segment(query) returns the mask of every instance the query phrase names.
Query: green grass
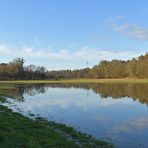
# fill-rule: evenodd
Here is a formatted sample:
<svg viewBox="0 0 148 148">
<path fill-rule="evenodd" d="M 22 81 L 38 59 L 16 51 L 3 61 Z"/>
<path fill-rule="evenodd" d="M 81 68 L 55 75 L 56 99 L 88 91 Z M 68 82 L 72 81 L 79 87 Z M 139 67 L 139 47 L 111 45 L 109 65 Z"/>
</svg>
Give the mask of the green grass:
<svg viewBox="0 0 148 148">
<path fill-rule="evenodd" d="M 0 84 L 45 84 L 60 83 L 148 83 L 148 79 L 60 79 L 58 80 L 22 80 L 6 81 L 0 81 Z"/>
<path fill-rule="evenodd" d="M 8 90 L 13 89 L 16 87 L 15 84 L 10 84 L 12 85 L 3 83 L 0 85 L 0 89 L 10 89 Z"/>
<path fill-rule="evenodd" d="M 35 120 L 25 117 L 18 113 L 16 113 L 4 106 L 0 105 L 0 147 L 3 148 L 35 148 L 50 147 L 65 148 L 65 147 L 69 148 L 86 147 L 90 148 L 97 147 L 113 147 L 113 145 L 103 141 L 94 139 L 90 136 L 77 131 L 71 127 L 68 127 L 63 124 L 59 124 L 54 122 L 50 122 L 45 120 L 41 118 L 38 118 Z M 0 100 L 2 103 L 6 99 L 1 97 Z"/>
</svg>

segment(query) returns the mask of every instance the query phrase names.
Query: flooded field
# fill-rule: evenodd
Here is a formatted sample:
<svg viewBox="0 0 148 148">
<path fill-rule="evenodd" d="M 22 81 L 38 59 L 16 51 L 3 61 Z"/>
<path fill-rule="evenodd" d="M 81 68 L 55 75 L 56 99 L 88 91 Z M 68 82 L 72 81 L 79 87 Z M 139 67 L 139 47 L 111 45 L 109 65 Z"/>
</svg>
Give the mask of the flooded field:
<svg viewBox="0 0 148 148">
<path fill-rule="evenodd" d="M 63 123 L 69 126 L 71 126 L 83 132 L 91 135 L 96 138 L 100 139 L 104 139 L 112 142 L 118 147 L 148 147 L 147 136 L 148 138 L 148 84 L 113 84 L 111 83 L 109 84 L 62 84 L 24 85 L 16 85 L 15 87 L 5 88 L 1 88 L 0 91 L 1 96 L 7 97 L 7 103 L 3 104 L 16 111 L 21 113 L 24 115 L 33 117 L 33 115 L 42 117 L 59 123 Z"/>
</svg>

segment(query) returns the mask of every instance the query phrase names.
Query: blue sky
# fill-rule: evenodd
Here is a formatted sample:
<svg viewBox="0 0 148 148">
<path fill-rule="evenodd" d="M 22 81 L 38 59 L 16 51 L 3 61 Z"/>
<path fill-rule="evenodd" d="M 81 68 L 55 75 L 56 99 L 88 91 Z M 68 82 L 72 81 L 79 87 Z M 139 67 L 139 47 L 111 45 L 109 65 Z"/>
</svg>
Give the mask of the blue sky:
<svg viewBox="0 0 148 148">
<path fill-rule="evenodd" d="M 0 0 L 0 62 L 7 62 L 16 57 L 22 57 L 26 60 L 26 64 L 45 65 L 49 70 L 56 69 L 73 69 L 86 67 L 86 61 L 89 61 L 89 66 L 96 64 L 101 60 L 105 59 L 109 60 L 114 59 L 119 59 L 126 60 L 139 55 L 144 54 L 148 51 L 148 8 L 147 10 L 148 0 L 75 0 Z"/>
</svg>

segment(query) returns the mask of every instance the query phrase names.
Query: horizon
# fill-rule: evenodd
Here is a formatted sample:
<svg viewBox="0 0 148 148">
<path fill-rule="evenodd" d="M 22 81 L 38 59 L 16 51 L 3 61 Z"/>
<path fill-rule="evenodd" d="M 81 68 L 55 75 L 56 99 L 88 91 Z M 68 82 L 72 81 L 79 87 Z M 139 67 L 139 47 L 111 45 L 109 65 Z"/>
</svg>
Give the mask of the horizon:
<svg viewBox="0 0 148 148">
<path fill-rule="evenodd" d="M 120 60 L 129 60 L 133 58 L 147 53 L 148 41 L 148 23 L 146 22 L 148 11 L 147 9 L 148 1 L 144 0 L 138 2 L 133 0 L 130 1 L 126 0 L 118 0 L 120 1 L 112 0 L 109 1 L 105 0 L 77 0 L 73 1 L 63 0 L 62 2 L 59 0 L 52 1 L 52 0 L 39 1 L 33 0 L 32 1 L 26 0 L 18 1 L 20 0 L 0 0 L 0 17 L 1 21 L 0 26 L 0 62 L 8 62 L 15 58 L 20 57 L 24 58 L 27 65 L 32 64 L 41 66 L 45 66 L 48 70 L 79 69 L 87 67 L 87 60 L 89 63 L 89 68 L 97 64 L 102 60 L 111 60 L 115 59 Z"/>
<path fill-rule="evenodd" d="M 107 59 L 104 59 L 95 64 L 90 67 L 89 64 L 88 60 L 87 62 L 86 60 L 86 67 L 79 68 L 75 69 L 67 69 L 69 68 L 65 69 L 51 69 L 51 70 L 46 67 L 45 67 L 42 65 L 36 65 L 33 63 L 29 63 L 31 64 L 27 65 L 25 59 L 23 58 L 24 62 L 24 66 L 34 65 L 37 66 L 46 68 L 46 70 L 50 72 L 51 71 L 59 71 L 70 70 L 74 71 L 72 70 L 79 70 L 88 69 L 86 68 L 91 69 L 95 66 L 99 64 L 100 64 L 101 61 L 106 61 L 106 60 Z M 129 60 L 130 61 L 134 59 L 136 59 L 141 56 L 145 56 L 147 54 L 148 54 L 148 53 L 146 53 L 142 55 L 140 55 L 137 57 L 133 57 L 130 59 L 125 60 L 120 60 L 126 62 L 127 61 Z M 22 58 L 22 57 L 18 57 L 14 59 L 12 59 L 8 62 L 4 63 L 5 62 L 0 62 L 0 64 L 8 64 L 14 60 L 18 58 Z M 113 60 L 119 60 L 121 59 L 110 59 L 112 60 L 107 60 L 109 62 L 111 62 Z"/>
</svg>

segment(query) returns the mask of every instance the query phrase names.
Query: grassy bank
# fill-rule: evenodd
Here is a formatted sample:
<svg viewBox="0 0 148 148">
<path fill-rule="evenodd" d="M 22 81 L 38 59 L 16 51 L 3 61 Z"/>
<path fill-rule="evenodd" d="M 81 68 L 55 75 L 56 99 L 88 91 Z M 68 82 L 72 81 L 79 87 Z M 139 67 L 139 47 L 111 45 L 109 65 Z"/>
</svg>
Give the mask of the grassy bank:
<svg viewBox="0 0 148 148">
<path fill-rule="evenodd" d="M 45 84 L 60 83 L 148 83 L 148 79 L 60 79 L 58 80 L 22 80 L 6 81 L 0 81 L 0 84 Z"/>
<path fill-rule="evenodd" d="M 73 148 L 80 147 L 113 147 L 112 145 L 107 143 L 107 142 L 97 140 L 85 134 L 83 134 L 77 131 L 70 127 L 64 126 L 66 125 L 56 123 L 54 122 L 50 122 L 46 121 L 41 118 L 38 118 L 35 120 L 25 117 L 18 113 L 16 113 L 4 106 L 0 105 L 0 146 L 1 148 L 5 148 L 10 147 L 8 148 L 19 147 L 27 148 L 54 147 L 75 147 Z M 0 97 L 0 102 L 5 102 L 5 98 Z"/>
</svg>

